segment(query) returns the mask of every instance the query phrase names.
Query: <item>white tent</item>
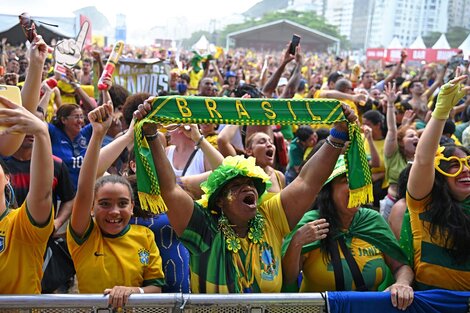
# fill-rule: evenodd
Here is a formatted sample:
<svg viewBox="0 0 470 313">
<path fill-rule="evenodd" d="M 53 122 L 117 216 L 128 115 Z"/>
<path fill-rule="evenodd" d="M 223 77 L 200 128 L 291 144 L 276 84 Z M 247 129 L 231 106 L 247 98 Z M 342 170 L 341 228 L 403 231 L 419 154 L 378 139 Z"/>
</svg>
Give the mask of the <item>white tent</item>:
<svg viewBox="0 0 470 313">
<path fill-rule="evenodd" d="M 209 48 L 210 44 L 208 40 L 205 35 L 202 35 L 198 41 L 191 47 L 195 50 L 196 50 L 201 53 L 207 52 L 207 51 Z"/>
<path fill-rule="evenodd" d="M 409 47 L 411 49 L 426 49 L 426 47 L 422 38 L 420 34 L 415 40 Z"/>
<path fill-rule="evenodd" d="M 464 58 L 467 59 L 469 57 L 470 53 L 470 33 L 467 37 L 458 48 L 462 50 L 464 55 Z"/>
<path fill-rule="evenodd" d="M 450 49 L 450 46 L 446 38 L 445 34 L 442 34 L 440 37 L 432 47 L 432 49 Z"/>
<path fill-rule="evenodd" d="M 389 49 L 403 49 L 403 47 L 400 42 L 398 38 L 396 37 L 395 36 L 387 47 Z"/>
</svg>

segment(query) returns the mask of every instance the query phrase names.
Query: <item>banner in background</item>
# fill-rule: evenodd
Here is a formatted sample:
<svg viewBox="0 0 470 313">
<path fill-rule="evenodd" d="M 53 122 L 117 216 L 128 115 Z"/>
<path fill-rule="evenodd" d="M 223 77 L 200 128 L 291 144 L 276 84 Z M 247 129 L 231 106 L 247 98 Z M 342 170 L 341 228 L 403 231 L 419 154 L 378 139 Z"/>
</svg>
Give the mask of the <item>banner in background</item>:
<svg viewBox="0 0 470 313">
<path fill-rule="evenodd" d="M 120 58 L 113 76 L 114 83 L 122 86 L 128 90 L 132 94 L 143 92 L 145 92 L 156 96 L 159 92 L 164 91 L 169 92 L 169 87 L 170 67 L 168 63 L 163 62 L 158 59 L 141 59 Z"/>
<path fill-rule="evenodd" d="M 412 61 L 419 62 L 424 61 L 428 63 L 436 62 L 443 63 L 447 62 L 453 55 L 457 54 L 459 49 L 434 49 L 428 48 L 426 49 L 405 49 L 408 55 L 407 62 Z M 401 53 L 402 49 L 389 49 L 375 48 L 367 49 L 366 54 L 367 61 L 378 61 L 382 60 L 388 62 L 396 62 L 400 61 L 401 57 Z"/>
</svg>

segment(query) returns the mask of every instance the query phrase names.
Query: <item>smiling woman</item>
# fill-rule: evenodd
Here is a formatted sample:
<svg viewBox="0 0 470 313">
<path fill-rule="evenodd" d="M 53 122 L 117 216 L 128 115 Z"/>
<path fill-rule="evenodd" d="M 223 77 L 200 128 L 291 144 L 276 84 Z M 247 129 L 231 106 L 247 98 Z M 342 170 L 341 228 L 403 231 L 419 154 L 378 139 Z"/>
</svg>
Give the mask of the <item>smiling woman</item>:
<svg viewBox="0 0 470 313">
<path fill-rule="evenodd" d="M 90 112 L 88 117 L 93 128 L 93 133 L 83 162 L 83 166 L 79 177 L 77 195 L 74 202 L 70 225 L 67 236 L 67 243 L 76 269 L 79 293 L 102 293 L 109 294 L 109 304 L 115 308 L 119 308 L 125 305 L 129 296 L 134 293 L 152 293 L 161 291 L 161 287 L 164 283 L 161 259 L 152 231 L 146 227 L 128 224 L 131 217 L 134 205 L 132 188 L 127 180 L 123 177 L 111 175 L 99 178 L 95 183 L 97 172 L 99 152 L 103 139 L 112 122 L 112 105 L 108 103 Z"/>
<path fill-rule="evenodd" d="M 470 252 L 468 245 L 470 238 L 470 169 L 467 161 L 470 153 L 464 146 L 446 145 L 439 147 L 439 140 L 450 112 L 457 103 L 470 89 L 460 84 L 468 78 L 461 75 L 443 86 L 439 93 L 435 110 L 422 135 L 417 146 L 415 160 L 412 165 L 407 186 L 406 202 L 410 215 L 411 234 L 413 235 L 414 267 L 416 275 L 416 288 L 420 290 L 431 289 L 470 290 Z"/>
</svg>

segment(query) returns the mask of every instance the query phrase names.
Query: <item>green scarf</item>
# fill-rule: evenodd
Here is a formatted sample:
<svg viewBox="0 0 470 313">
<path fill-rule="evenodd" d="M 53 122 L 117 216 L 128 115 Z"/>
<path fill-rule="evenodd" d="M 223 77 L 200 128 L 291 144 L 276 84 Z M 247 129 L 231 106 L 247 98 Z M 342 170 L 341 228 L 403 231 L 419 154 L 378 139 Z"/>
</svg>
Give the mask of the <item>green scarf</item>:
<svg viewBox="0 0 470 313">
<path fill-rule="evenodd" d="M 377 247 L 382 252 L 392 258 L 404 264 L 408 264 L 406 256 L 400 247 L 397 241 L 385 220 L 376 211 L 369 209 L 361 208 L 354 216 L 350 226 L 346 232 L 340 232 L 335 238 L 344 237 L 346 242 L 350 238 L 357 237 Z M 282 248 L 282 255 L 284 256 L 291 241 L 297 230 L 306 224 L 320 218 L 320 214 L 318 210 L 312 210 L 306 213 L 291 233 L 285 237 Z M 320 248 L 320 239 L 303 246 L 301 252 L 303 254 L 316 249 Z M 293 291 L 294 286 L 284 286 L 282 290 L 289 291 Z M 390 286 L 390 280 L 386 283 Z"/>
<path fill-rule="evenodd" d="M 161 196 L 157 177 L 150 150 L 142 132 L 143 123 L 207 123 L 245 125 L 291 125 L 314 124 L 331 124 L 342 121 L 347 121 L 342 111 L 341 102 L 337 100 L 315 99 L 251 99 L 229 98 L 168 96 L 168 97 L 156 97 L 152 104 L 152 110 L 147 117 L 137 123 L 135 127 L 135 143 L 134 148 L 136 159 L 139 199 L 143 209 L 149 209 L 156 214 L 167 210 Z M 359 127 L 356 123 L 349 123 L 349 144 L 346 153 L 346 164 L 348 171 L 350 195 L 349 200 L 349 207 L 354 207 L 372 201 L 372 180 Z"/>
<path fill-rule="evenodd" d="M 192 59 L 190 61 L 192 67 L 194 71 L 194 72 L 198 73 L 201 69 L 200 64 L 201 62 L 205 62 L 208 60 L 212 60 L 213 58 L 214 57 L 210 54 L 204 55 L 200 55 L 197 51 L 193 50 L 192 52 L 194 55 Z"/>
</svg>

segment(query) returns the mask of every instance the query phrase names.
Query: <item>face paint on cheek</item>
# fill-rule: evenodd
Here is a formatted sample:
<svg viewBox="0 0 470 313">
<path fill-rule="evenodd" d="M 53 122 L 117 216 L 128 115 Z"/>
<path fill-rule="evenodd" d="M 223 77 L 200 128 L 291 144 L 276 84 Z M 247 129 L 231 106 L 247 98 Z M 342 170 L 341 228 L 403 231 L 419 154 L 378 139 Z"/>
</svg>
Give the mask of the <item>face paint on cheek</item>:
<svg viewBox="0 0 470 313">
<path fill-rule="evenodd" d="M 227 194 L 226 198 L 228 201 L 229 202 L 233 202 L 235 198 L 232 191 L 229 191 Z"/>
</svg>

